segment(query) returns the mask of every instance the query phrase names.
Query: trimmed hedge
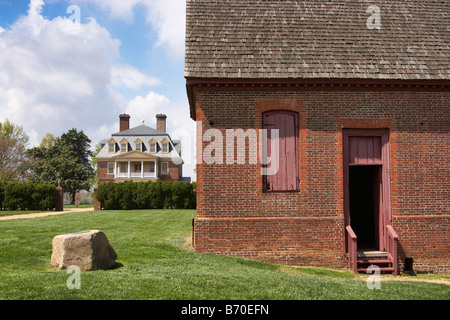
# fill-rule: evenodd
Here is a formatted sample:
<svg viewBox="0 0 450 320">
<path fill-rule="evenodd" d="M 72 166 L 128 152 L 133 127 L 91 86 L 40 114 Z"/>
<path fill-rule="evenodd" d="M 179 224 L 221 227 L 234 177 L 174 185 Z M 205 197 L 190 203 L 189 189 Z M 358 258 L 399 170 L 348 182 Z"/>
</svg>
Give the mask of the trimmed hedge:
<svg viewBox="0 0 450 320">
<path fill-rule="evenodd" d="M 21 183 L 2 182 L 0 185 L 0 209 L 11 210 L 11 211 L 18 210 L 36 210 L 43 211 L 55 209 L 57 198 L 57 194 L 56 187 L 51 184 Z"/>
<path fill-rule="evenodd" d="M 5 194 L 5 190 L 4 190 L 7 183 L 8 182 L 0 182 L 0 211 L 3 207 L 3 202 Z"/>
<path fill-rule="evenodd" d="M 110 210 L 156 209 L 196 209 L 196 183 L 182 181 L 166 182 L 138 182 L 126 181 L 121 183 L 107 182 L 99 185 L 96 192 L 96 199 L 100 202 L 103 209 Z"/>
</svg>

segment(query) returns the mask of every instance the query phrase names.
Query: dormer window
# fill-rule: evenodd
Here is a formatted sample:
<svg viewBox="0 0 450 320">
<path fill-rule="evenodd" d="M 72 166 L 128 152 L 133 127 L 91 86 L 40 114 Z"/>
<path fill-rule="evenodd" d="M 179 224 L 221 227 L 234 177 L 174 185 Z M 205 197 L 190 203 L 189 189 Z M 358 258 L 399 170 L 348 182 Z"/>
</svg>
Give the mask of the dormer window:
<svg viewBox="0 0 450 320">
<path fill-rule="evenodd" d="M 135 146 L 135 150 L 138 151 L 143 151 L 143 146 L 142 142 L 139 138 L 134 141 Z"/>
<path fill-rule="evenodd" d="M 169 153 L 169 144 L 167 140 L 163 140 L 161 145 L 161 149 L 162 153 Z"/>
<path fill-rule="evenodd" d="M 128 148 L 128 142 L 125 138 L 120 141 L 120 151 L 121 153 L 125 153 L 129 151 Z"/>
<path fill-rule="evenodd" d="M 108 146 L 108 152 L 110 153 L 114 153 L 116 152 L 115 147 L 115 143 L 113 142 L 114 143 L 109 143 Z"/>
<path fill-rule="evenodd" d="M 157 142 L 153 139 L 152 139 L 149 144 L 150 148 L 150 153 L 156 153 L 157 151 Z"/>
<path fill-rule="evenodd" d="M 116 153 L 117 149 L 116 151 L 116 141 L 112 138 L 108 141 L 107 146 L 108 153 L 113 154 L 111 153 Z"/>
</svg>

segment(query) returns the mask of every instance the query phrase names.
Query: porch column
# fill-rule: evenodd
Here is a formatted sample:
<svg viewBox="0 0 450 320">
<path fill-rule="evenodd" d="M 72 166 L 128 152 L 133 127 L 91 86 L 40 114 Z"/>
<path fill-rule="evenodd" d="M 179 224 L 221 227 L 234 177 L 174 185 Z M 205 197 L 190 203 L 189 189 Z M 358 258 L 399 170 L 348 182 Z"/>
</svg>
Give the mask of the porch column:
<svg viewBox="0 0 450 320">
<path fill-rule="evenodd" d="M 155 174 L 156 179 L 158 176 L 158 167 L 156 158 L 154 162 Z"/>
<path fill-rule="evenodd" d="M 131 172 L 130 174 L 131 168 L 131 161 L 128 161 L 128 178 L 132 177 L 131 176 Z"/>
<path fill-rule="evenodd" d="M 117 160 L 115 160 L 114 169 L 114 178 L 117 178 Z"/>
<path fill-rule="evenodd" d="M 141 164 L 141 178 L 144 178 L 144 162 L 142 159 Z"/>
</svg>

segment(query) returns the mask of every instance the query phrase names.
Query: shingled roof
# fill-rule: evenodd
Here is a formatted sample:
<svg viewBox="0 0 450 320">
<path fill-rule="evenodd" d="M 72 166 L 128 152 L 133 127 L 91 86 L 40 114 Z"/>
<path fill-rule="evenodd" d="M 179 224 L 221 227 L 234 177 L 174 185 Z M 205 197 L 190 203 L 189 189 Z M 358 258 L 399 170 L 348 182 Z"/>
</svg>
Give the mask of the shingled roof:
<svg viewBox="0 0 450 320">
<path fill-rule="evenodd" d="M 278 0 L 187 0 L 187 20 L 185 74 L 187 78 L 267 79 L 310 78 L 379 79 L 414 80 L 450 80 L 450 36 L 450 1 L 416 0 L 376 0 L 317 1 L 307 0 L 298 1 Z M 366 23 L 371 14 L 366 12 L 370 4 L 380 7 L 381 29 L 369 29 Z"/>
<path fill-rule="evenodd" d="M 168 136 L 168 134 L 142 124 L 142 125 L 126 130 L 112 134 L 112 136 Z"/>
</svg>

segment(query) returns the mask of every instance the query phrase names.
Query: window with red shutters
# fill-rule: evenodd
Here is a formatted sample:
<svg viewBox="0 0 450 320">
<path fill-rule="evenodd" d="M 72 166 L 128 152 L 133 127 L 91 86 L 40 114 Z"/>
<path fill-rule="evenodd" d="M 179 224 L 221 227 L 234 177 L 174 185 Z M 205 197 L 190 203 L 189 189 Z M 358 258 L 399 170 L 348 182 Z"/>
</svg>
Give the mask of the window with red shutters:
<svg viewBox="0 0 450 320">
<path fill-rule="evenodd" d="M 267 167 L 274 166 L 274 161 L 278 162 L 278 169 L 275 174 L 269 170 L 263 177 L 263 188 L 265 192 L 278 192 L 299 191 L 299 152 L 298 148 L 299 124 L 298 113 L 286 111 L 271 111 L 263 114 L 263 129 L 267 129 L 267 141 L 264 153 L 265 161 L 263 162 Z M 272 150 L 274 141 L 279 147 Z M 273 130 L 278 130 L 278 140 L 277 137 Z M 278 154 L 272 154 L 278 150 Z M 277 138 L 277 142 L 272 140 Z"/>
</svg>

